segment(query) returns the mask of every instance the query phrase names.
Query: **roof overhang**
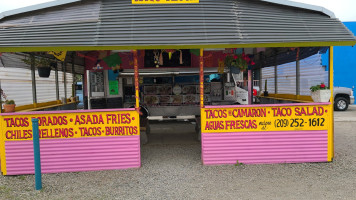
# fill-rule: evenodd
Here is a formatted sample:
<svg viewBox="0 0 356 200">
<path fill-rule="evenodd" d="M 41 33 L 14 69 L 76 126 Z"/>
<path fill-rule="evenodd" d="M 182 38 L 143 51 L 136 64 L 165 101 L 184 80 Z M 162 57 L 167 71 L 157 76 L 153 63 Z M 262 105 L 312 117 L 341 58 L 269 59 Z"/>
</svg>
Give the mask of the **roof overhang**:
<svg viewBox="0 0 356 200">
<path fill-rule="evenodd" d="M 337 19 L 331 17 L 332 13 L 327 16 L 327 10 L 323 8 L 289 1 L 275 0 L 220 0 L 200 0 L 200 4 L 188 5 L 132 5 L 130 0 L 111 1 L 103 0 L 65 0 L 51 2 L 9 12 L 7 16 L 16 15 L 11 17 L 0 19 L 0 52 L 20 52 L 64 50 L 73 51 L 102 50 L 160 49 L 238 48 L 279 47 L 313 47 L 336 46 L 353 46 L 356 42 L 354 35 Z"/>
<path fill-rule="evenodd" d="M 331 18 L 336 18 L 335 14 L 331 11 L 323 7 L 297 2 L 286 0 L 260 0 L 263 1 L 276 4 L 288 6 L 299 8 L 307 9 L 308 10 L 317 11 L 323 13 L 327 15 Z"/>
<path fill-rule="evenodd" d="M 79 2 L 82 0 L 57 0 L 48 2 L 45 3 L 37 4 L 30 6 L 25 7 L 7 11 L 0 13 L 0 20 L 6 17 L 15 15 L 29 12 L 43 9 L 52 7 L 59 6 L 71 3 Z"/>
<path fill-rule="evenodd" d="M 0 13 L 0 19 L 4 18 L 5 17 L 19 14 L 34 11 L 52 7 L 78 2 L 83 1 L 81 0 L 54 0 L 56 1 L 52 1 L 44 3 L 34 5 L 21 8 L 7 11 Z M 286 0 L 261 0 L 261 1 L 282 5 L 289 6 L 293 7 L 306 9 L 309 10 L 321 12 L 331 17 L 331 18 L 335 18 L 335 14 L 331 11 L 323 7 L 302 3 Z"/>
<path fill-rule="evenodd" d="M 213 49 L 236 48 L 275 48 L 292 47 L 290 48 L 299 47 L 316 47 L 339 46 L 354 46 L 356 43 L 356 41 L 327 41 L 323 42 L 309 42 L 301 43 L 303 42 L 297 43 L 299 42 L 291 43 L 267 43 L 245 44 L 232 44 L 224 45 L 226 44 L 218 45 L 161 45 L 139 46 L 63 46 L 49 47 L 51 46 L 43 47 L 34 46 L 32 47 L 0 47 L 0 52 L 32 52 L 51 51 L 55 50 L 56 51 L 89 51 L 112 50 L 127 50 L 160 49 Z"/>
</svg>

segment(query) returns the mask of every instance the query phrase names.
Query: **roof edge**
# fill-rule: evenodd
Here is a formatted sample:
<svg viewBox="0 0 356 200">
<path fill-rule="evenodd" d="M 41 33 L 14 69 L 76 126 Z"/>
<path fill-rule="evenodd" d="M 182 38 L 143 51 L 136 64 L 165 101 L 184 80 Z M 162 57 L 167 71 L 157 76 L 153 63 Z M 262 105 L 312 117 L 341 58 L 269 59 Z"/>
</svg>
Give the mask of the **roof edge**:
<svg viewBox="0 0 356 200">
<path fill-rule="evenodd" d="M 321 12 L 327 15 L 331 18 L 336 18 L 335 14 L 331 11 L 321 6 L 316 6 L 314 5 L 297 2 L 292 1 L 288 0 L 261 0 L 261 1 L 278 4 L 288 6 L 294 7 L 301 8 L 309 10 Z"/>
<path fill-rule="evenodd" d="M 34 5 L 16 9 L 7 11 L 0 13 L 0 20 L 8 16 L 16 15 L 19 14 L 33 11 L 51 7 L 58 6 L 71 3 L 83 1 L 81 0 L 56 0 L 54 1 L 48 2 Z M 301 8 L 309 10 L 321 12 L 327 15 L 331 18 L 336 18 L 335 14 L 331 11 L 323 7 L 303 3 L 295 2 L 287 0 L 260 0 L 262 1 L 276 4 L 294 7 Z"/>
<path fill-rule="evenodd" d="M 80 2 L 82 0 L 54 0 L 56 1 L 44 2 L 46 3 L 37 4 L 25 7 L 7 11 L 0 13 L 0 20 L 6 17 L 19 14 L 33 11 L 48 8 L 62 5 L 76 2 Z"/>
</svg>

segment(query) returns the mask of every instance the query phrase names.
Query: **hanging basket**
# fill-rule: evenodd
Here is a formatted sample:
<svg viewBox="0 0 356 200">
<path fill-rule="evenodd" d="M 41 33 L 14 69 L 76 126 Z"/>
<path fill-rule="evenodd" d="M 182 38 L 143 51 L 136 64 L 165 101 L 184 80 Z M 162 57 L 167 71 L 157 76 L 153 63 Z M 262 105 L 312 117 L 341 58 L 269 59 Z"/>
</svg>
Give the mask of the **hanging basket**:
<svg viewBox="0 0 356 200">
<path fill-rule="evenodd" d="M 331 95 L 331 91 L 328 89 L 324 90 L 318 90 L 314 92 L 311 92 L 311 96 L 314 102 L 329 102 Z"/>
<path fill-rule="evenodd" d="M 15 110 L 16 104 L 5 104 L 3 105 L 4 109 L 4 112 L 7 113 L 14 112 Z"/>
<path fill-rule="evenodd" d="M 51 68 L 52 67 L 39 67 L 37 68 L 38 70 L 39 77 L 48 78 L 50 76 Z"/>
<path fill-rule="evenodd" d="M 235 74 L 239 74 L 241 70 L 239 69 L 241 68 L 236 67 L 232 67 L 231 65 L 230 70 L 230 72 Z"/>
</svg>

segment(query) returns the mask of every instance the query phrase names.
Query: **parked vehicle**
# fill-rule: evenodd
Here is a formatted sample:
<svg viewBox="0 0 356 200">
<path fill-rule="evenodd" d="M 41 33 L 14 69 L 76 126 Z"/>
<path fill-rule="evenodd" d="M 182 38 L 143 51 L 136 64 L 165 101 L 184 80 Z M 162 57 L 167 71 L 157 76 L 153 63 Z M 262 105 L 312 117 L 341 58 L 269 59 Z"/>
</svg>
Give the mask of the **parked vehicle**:
<svg viewBox="0 0 356 200">
<path fill-rule="evenodd" d="M 353 91 L 351 88 L 341 87 L 334 87 L 334 110 L 337 111 L 346 111 L 349 105 L 350 104 L 354 104 L 354 98 Z"/>
</svg>

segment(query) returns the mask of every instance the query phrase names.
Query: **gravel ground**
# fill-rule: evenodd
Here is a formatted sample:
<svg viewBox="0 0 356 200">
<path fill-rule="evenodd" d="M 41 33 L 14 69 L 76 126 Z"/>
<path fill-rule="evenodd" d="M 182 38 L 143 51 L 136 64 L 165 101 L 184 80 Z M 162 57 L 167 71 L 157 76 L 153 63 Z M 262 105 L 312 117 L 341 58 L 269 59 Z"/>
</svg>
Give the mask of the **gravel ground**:
<svg viewBox="0 0 356 200">
<path fill-rule="evenodd" d="M 354 129 L 356 122 L 336 122 L 336 132 L 335 136 L 336 154 L 334 163 L 281 164 L 267 165 L 219 166 L 205 166 L 201 164 L 199 143 L 189 138 L 191 133 L 187 133 L 185 142 L 175 140 L 176 143 L 163 140 L 164 136 L 152 132 L 152 138 L 156 138 L 142 148 L 142 168 L 138 169 L 92 172 L 49 174 L 43 175 L 43 188 L 40 192 L 34 190 L 34 175 L 18 176 L 0 176 L 0 199 L 126 199 L 265 199 L 356 199 L 356 133 Z M 180 130 L 184 127 L 194 130 L 192 125 L 177 124 L 173 129 Z M 162 129 L 167 133 L 171 130 Z"/>
</svg>

